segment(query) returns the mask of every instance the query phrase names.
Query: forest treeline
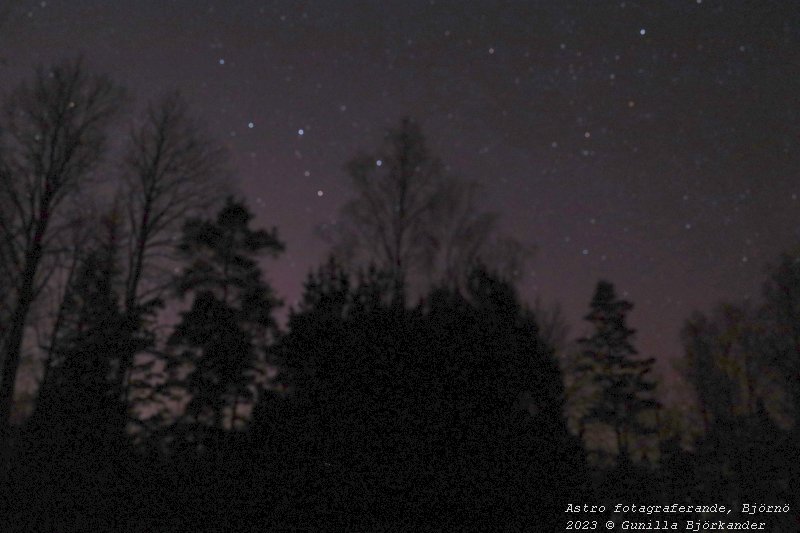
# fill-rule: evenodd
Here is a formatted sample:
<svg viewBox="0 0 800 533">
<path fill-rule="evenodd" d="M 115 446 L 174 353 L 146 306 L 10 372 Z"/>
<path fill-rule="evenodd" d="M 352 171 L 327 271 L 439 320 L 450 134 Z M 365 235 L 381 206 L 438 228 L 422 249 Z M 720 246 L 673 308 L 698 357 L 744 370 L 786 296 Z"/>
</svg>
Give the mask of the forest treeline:
<svg viewBox="0 0 800 533">
<path fill-rule="evenodd" d="M 2 531 L 561 531 L 567 526 L 566 503 L 721 503 L 736 508 L 743 503 L 789 504 L 794 512 L 767 519 L 772 531 L 796 531 L 800 474 L 800 252 L 785 253 L 769 270 L 761 301 L 721 305 L 713 314 L 692 314 L 681 331 L 685 349 L 681 370 L 697 394 L 692 412 L 678 412 L 660 403 L 653 359 L 639 355 L 627 319 L 633 304 L 618 297 L 613 283 L 601 279 L 587 301 L 586 334 L 570 343 L 563 317 L 553 308 L 524 302 L 514 287 L 532 248 L 500 232 L 497 215 L 480 207 L 480 185 L 451 175 L 430 151 L 416 121 L 403 119 L 374 152 L 357 156 L 345 167 L 354 192 L 324 236 L 330 257 L 307 275 L 302 298 L 282 328 L 274 317 L 282 303 L 262 270 L 268 259 L 279 260 L 285 246 L 277 229 L 256 228 L 252 211 L 228 185 L 231 172 L 223 149 L 193 116 L 179 93 L 170 93 L 126 117 L 119 114 L 131 102 L 123 88 L 77 59 L 38 69 L 30 79 L 5 96 L 0 133 L 0 474 Z M 127 133 L 121 146 L 111 145 L 109 133 L 123 124 Z"/>
</svg>

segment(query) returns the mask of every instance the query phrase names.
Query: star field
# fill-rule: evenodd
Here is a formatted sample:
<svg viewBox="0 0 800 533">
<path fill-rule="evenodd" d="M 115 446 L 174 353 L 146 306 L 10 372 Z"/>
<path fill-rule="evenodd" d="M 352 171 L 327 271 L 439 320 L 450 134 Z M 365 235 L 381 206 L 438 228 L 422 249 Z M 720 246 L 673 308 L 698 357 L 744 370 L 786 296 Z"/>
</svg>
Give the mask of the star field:
<svg viewBox="0 0 800 533">
<path fill-rule="evenodd" d="M 677 331 L 693 309 L 708 309 L 718 301 L 757 296 L 766 263 L 800 238 L 798 205 L 800 160 L 798 102 L 800 91 L 800 11 L 792 3 L 691 0 L 636 2 L 356 2 L 157 1 L 119 2 L 49 0 L 11 2 L 5 25 L 0 28 L 0 87 L 5 91 L 30 74 L 32 66 L 83 52 L 91 65 L 125 84 L 136 98 L 130 112 L 167 89 L 180 88 L 210 131 L 230 149 L 242 190 L 263 225 L 277 225 L 288 253 L 268 265 L 269 277 L 289 304 L 299 297 L 304 276 L 326 252 L 314 229 L 333 222 L 350 189 L 342 165 L 356 154 L 376 148 L 385 129 L 407 114 L 419 119 L 432 147 L 453 173 L 485 184 L 487 207 L 502 213 L 504 230 L 538 248 L 523 281 L 522 295 L 560 302 L 578 337 L 596 279 L 606 277 L 636 306 L 632 315 L 640 352 L 657 357 L 664 367 L 681 352 Z"/>
</svg>

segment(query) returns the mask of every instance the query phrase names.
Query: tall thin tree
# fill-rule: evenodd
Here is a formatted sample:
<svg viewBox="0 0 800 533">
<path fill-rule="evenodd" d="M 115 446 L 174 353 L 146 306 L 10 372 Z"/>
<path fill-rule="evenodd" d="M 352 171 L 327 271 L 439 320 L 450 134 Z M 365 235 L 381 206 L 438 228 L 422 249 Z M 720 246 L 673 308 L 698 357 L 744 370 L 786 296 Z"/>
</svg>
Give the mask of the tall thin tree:
<svg viewBox="0 0 800 533">
<path fill-rule="evenodd" d="M 126 284 L 124 298 L 125 310 L 130 312 L 147 299 L 160 296 L 168 284 L 172 269 L 166 269 L 166 260 L 175 258 L 173 252 L 180 237 L 183 223 L 188 219 L 199 215 L 220 201 L 223 174 L 226 164 L 226 155 L 222 147 L 205 134 L 195 119 L 190 116 L 187 104 L 179 93 L 174 92 L 149 105 L 139 125 L 131 131 L 124 167 L 124 198 L 126 202 L 128 231 Z"/>
<path fill-rule="evenodd" d="M 198 216 L 221 202 L 227 155 L 190 114 L 187 104 L 178 92 L 170 92 L 149 105 L 137 125 L 131 130 L 123 166 L 123 187 L 120 199 L 125 207 L 124 285 L 123 304 L 126 313 L 132 317 L 140 316 L 163 298 L 178 264 L 175 252 L 185 220 Z M 135 354 L 128 354 L 120 362 L 118 379 L 121 383 L 124 401 L 129 397 Z"/>
<path fill-rule="evenodd" d="M 0 382 L 0 443 L 5 444 L 21 352 L 29 312 L 40 288 L 38 276 L 43 258 L 48 251 L 64 199 L 78 188 L 100 161 L 106 146 L 106 126 L 120 108 L 123 91 L 105 76 L 90 74 L 81 59 L 64 62 L 49 69 L 39 68 L 31 84 L 24 83 L 11 96 L 6 107 L 0 151 L 0 203 L 3 207 L 0 217 L 0 245 L 3 249 L 3 259 L 10 264 L 12 291 L 8 319 L 5 323 L 2 348 L 3 366 Z"/>
<path fill-rule="evenodd" d="M 654 433 L 655 429 L 647 425 L 642 419 L 642 414 L 659 408 L 661 404 L 654 398 L 655 384 L 648 377 L 654 363 L 654 358 L 643 359 L 637 358 L 637 351 L 630 342 L 635 330 L 629 328 L 626 323 L 627 314 L 632 308 L 632 303 L 617 298 L 613 284 L 600 280 L 591 303 L 591 311 L 585 318 L 595 327 L 591 337 L 579 339 L 583 352 L 583 362 L 578 370 L 591 373 L 600 393 L 599 399 L 590 409 L 586 419 L 609 425 L 614 430 L 618 452 L 623 459 L 630 453 L 630 438 L 635 435 Z"/>
</svg>

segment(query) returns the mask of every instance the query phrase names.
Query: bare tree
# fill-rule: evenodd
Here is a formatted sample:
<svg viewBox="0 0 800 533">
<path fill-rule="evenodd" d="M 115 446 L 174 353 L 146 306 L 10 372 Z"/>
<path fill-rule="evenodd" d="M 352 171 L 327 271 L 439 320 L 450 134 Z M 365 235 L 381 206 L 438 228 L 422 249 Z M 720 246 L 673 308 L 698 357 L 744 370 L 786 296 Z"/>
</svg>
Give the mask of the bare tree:
<svg viewBox="0 0 800 533">
<path fill-rule="evenodd" d="M 432 284 L 442 284 L 457 289 L 462 287 L 473 266 L 479 261 L 497 228 L 498 215 L 494 213 L 480 211 L 476 202 L 483 189 L 479 183 L 449 177 L 440 193 L 440 200 L 431 214 L 431 232 L 433 248 L 429 256 L 431 263 L 426 266 L 428 282 Z"/>
<path fill-rule="evenodd" d="M 126 314 L 138 313 L 143 306 L 160 298 L 172 278 L 173 254 L 185 220 L 199 215 L 218 204 L 225 195 L 223 180 L 227 159 L 224 150 L 207 136 L 197 122 L 190 116 L 185 102 L 178 92 L 171 92 L 147 107 L 141 122 L 132 129 L 123 172 L 124 185 L 122 199 L 126 206 L 127 241 L 125 252 L 125 272 L 124 305 Z M 122 361 L 119 370 L 124 383 L 128 382 L 134 353 Z M 127 400 L 128 390 L 127 383 L 123 388 Z"/>
<path fill-rule="evenodd" d="M 705 430 L 734 427 L 733 421 L 738 417 L 752 413 L 755 403 L 752 397 L 755 393 L 755 385 L 747 370 L 753 364 L 747 360 L 752 354 L 743 350 L 745 317 L 742 308 L 729 304 L 721 304 L 710 317 L 700 313 L 694 313 L 682 328 L 682 336 L 685 352 L 684 362 L 681 369 L 689 382 L 694 385 Z"/>
<path fill-rule="evenodd" d="M 90 75 L 81 59 L 61 63 L 51 69 L 39 68 L 31 85 L 23 84 L 11 96 L 7 104 L 0 148 L 0 240 L 4 270 L 12 289 L 8 302 L 8 314 L 4 321 L 4 332 L 2 348 L 3 366 L 0 382 L 0 443 L 6 443 L 10 413 L 23 340 L 30 310 L 41 288 L 40 271 L 43 258 L 51 249 L 65 198 L 77 190 L 101 160 L 106 147 L 106 126 L 119 109 L 124 92 L 104 76 Z"/>
<path fill-rule="evenodd" d="M 481 189 L 477 184 L 447 175 L 441 161 L 430 154 L 418 123 L 405 117 L 398 128 L 388 132 L 383 148 L 376 155 L 359 155 L 347 165 L 355 195 L 343 208 L 332 233 L 327 236 L 333 245 L 332 254 L 345 264 L 362 266 L 370 262 L 392 276 L 396 303 L 404 304 L 409 288 L 419 289 L 424 283 L 457 287 L 463 283 L 467 272 L 478 262 L 511 278 L 520 271 L 527 249 L 515 240 L 498 236 L 497 215 L 480 210 L 477 204 Z"/>
<path fill-rule="evenodd" d="M 373 262 L 381 269 L 391 274 L 394 288 L 394 297 L 397 302 L 404 302 L 408 274 L 430 262 L 435 240 L 431 224 L 433 214 L 442 200 L 447 181 L 440 161 L 429 154 L 419 126 L 412 119 L 404 118 L 399 129 L 389 131 L 385 139 L 385 146 L 377 156 L 361 155 L 352 160 L 347 166 L 355 192 L 355 197 L 343 207 L 335 239 L 334 254 L 350 262 Z"/>
<path fill-rule="evenodd" d="M 178 92 L 173 92 L 148 107 L 141 124 L 131 132 L 124 174 L 125 188 L 124 192 L 129 229 L 126 272 L 125 307 L 128 312 L 148 299 L 160 296 L 165 286 L 165 271 L 185 220 L 210 209 L 224 197 L 221 178 L 225 167 L 226 158 L 223 149 L 204 134 L 197 122 L 189 116 L 186 104 Z"/>
</svg>

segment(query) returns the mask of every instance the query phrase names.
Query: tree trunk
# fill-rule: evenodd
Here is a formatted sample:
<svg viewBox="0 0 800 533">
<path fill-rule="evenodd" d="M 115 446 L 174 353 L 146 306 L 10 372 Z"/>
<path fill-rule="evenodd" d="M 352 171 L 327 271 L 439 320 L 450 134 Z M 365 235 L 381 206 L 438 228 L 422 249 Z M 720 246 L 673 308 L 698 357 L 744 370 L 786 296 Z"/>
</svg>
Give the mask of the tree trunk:
<svg viewBox="0 0 800 533">
<path fill-rule="evenodd" d="M 621 457 L 627 455 L 627 447 L 624 441 L 622 429 L 621 429 L 618 424 L 614 426 L 616 437 L 618 449 L 618 453 Z"/>
<path fill-rule="evenodd" d="M 32 243 L 26 254 L 24 267 L 14 312 L 11 317 L 10 327 L 3 346 L 3 361 L 2 376 L 0 380 L 0 449 L 9 446 L 10 428 L 10 416 L 13 403 L 16 378 L 21 356 L 21 352 L 27 318 L 34 298 L 34 282 L 42 254 L 42 243 L 48 223 L 48 210 L 51 198 L 51 192 L 48 187 L 40 203 L 39 215 Z"/>
</svg>

